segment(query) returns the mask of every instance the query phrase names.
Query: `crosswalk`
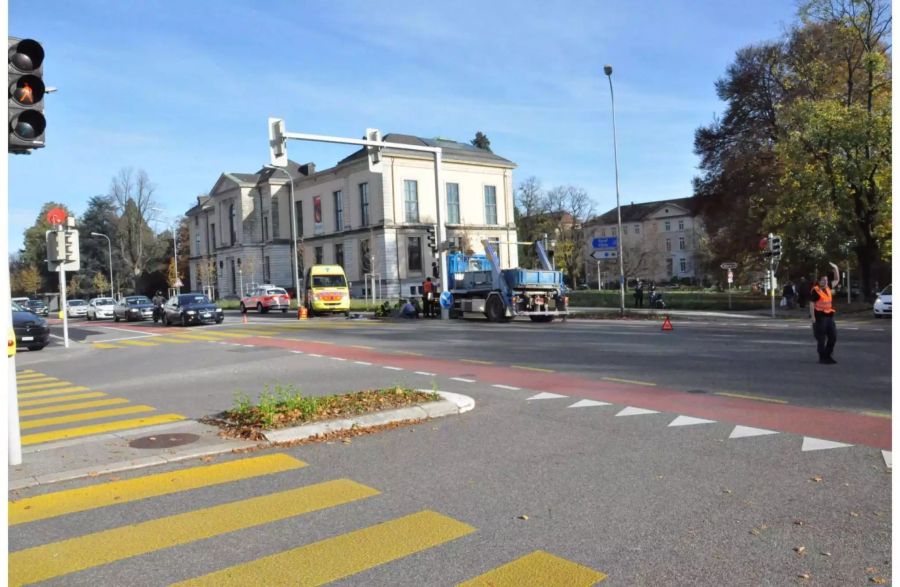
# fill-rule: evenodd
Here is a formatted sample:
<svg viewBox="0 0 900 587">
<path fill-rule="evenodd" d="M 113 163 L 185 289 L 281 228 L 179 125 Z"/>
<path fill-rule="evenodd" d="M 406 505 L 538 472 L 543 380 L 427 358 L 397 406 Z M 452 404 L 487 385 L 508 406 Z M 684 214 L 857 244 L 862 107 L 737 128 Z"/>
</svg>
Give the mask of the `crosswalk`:
<svg viewBox="0 0 900 587">
<path fill-rule="evenodd" d="M 185 416 L 173 413 L 159 414 L 155 407 L 141 404 L 135 405 L 127 399 L 118 397 L 45 374 L 31 370 L 24 370 L 17 373 L 18 403 L 22 445 L 26 446 L 105 433 L 122 431 L 184 420 Z"/>
<path fill-rule="evenodd" d="M 436 511 L 424 509 L 311 542 L 305 541 L 302 533 L 283 533 L 288 523 L 310 513 L 328 511 L 359 503 L 378 512 L 380 491 L 347 478 L 296 486 L 291 474 L 309 465 L 287 454 L 277 453 L 103 483 L 9 501 L 10 544 L 8 584 L 16 586 L 69 577 L 72 573 L 88 572 L 73 582 L 103 584 L 89 575 L 106 565 L 120 563 L 114 576 L 117 585 L 146 579 L 146 567 L 138 563 L 130 568 L 128 560 L 169 549 L 190 548 L 194 554 L 208 550 L 217 567 L 197 573 L 190 564 L 179 568 L 179 586 L 321 585 L 356 575 L 459 540 L 477 536 L 478 528 Z M 588 587 L 606 579 L 606 574 L 538 549 L 461 583 L 466 586 L 518 587 L 527 585 Z M 240 539 L 240 533 L 269 525 L 282 536 L 292 536 L 280 551 L 229 565 L 230 550 L 218 550 L 214 539 L 228 534 Z M 232 484 L 281 474 L 278 491 L 175 512 L 167 508 L 198 500 L 194 492 L 216 487 L 224 494 Z M 79 524 L 66 523 L 66 517 L 122 505 L 129 504 L 108 528 L 78 535 Z M 151 510 L 156 518 L 127 524 L 130 511 Z M 464 566 L 464 561 L 453 561 L 454 570 Z M 243 547 L 234 558 L 245 559 Z"/>
</svg>

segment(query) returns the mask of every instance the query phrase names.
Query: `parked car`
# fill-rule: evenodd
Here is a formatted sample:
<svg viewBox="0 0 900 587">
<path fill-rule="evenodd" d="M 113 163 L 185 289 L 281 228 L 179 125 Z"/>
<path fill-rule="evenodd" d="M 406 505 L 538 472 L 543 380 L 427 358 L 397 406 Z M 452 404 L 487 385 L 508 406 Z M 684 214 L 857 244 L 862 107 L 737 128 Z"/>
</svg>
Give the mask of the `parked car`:
<svg viewBox="0 0 900 587">
<path fill-rule="evenodd" d="M 85 317 L 87 313 L 87 304 L 86 300 L 76 299 L 68 300 L 66 305 L 68 317 L 72 318 L 79 317 Z"/>
<path fill-rule="evenodd" d="M 94 298 L 89 301 L 86 315 L 87 320 L 112 319 L 114 315 L 115 302 L 112 298 L 104 297 Z"/>
<path fill-rule="evenodd" d="M 255 309 L 261 313 L 265 313 L 271 310 L 279 310 L 283 313 L 287 312 L 290 306 L 290 297 L 285 289 L 272 285 L 261 285 L 242 298 L 240 304 L 240 309 L 242 313 L 246 313 L 248 309 Z"/>
<path fill-rule="evenodd" d="M 210 301 L 208 297 L 201 293 L 178 294 L 170 298 L 164 307 L 164 324 L 168 326 L 174 324 L 179 324 L 186 326 L 191 324 L 220 323 L 225 319 L 223 310 Z"/>
<path fill-rule="evenodd" d="M 25 297 L 14 297 L 11 301 L 24 307 L 25 305 L 29 300 L 29 298 Z"/>
<path fill-rule="evenodd" d="M 43 301 L 39 300 L 28 300 L 24 305 L 25 308 L 36 315 L 45 317 L 49 316 L 49 309 Z"/>
<path fill-rule="evenodd" d="M 147 296 L 127 296 L 115 305 L 113 315 L 114 321 L 127 320 L 125 321 L 152 319 L 153 315 L 153 303 Z"/>
<path fill-rule="evenodd" d="M 24 347 L 30 350 L 41 350 L 50 342 L 50 328 L 47 321 L 14 302 L 11 305 L 12 312 L 13 328 L 15 333 L 17 349 L 20 349 Z"/>
<path fill-rule="evenodd" d="M 876 295 L 876 299 L 873 308 L 873 314 L 876 318 L 880 318 L 884 316 L 892 316 L 892 300 L 891 289 L 892 285 L 889 285 Z"/>
</svg>

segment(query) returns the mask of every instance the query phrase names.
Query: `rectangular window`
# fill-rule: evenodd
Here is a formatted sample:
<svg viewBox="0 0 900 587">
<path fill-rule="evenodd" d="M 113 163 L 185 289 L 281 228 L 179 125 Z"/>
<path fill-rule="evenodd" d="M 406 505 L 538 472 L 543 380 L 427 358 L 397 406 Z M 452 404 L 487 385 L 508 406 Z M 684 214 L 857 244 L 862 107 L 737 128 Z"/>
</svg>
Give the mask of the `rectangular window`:
<svg viewBox="0 0 900 587">
<path fill-rule="evenodd" d="M 405 205 L 406 219 L 407 222 L 419 222 L 419 208 L 418 203 L 417 180 L 404 180 Z"/>
<path fill-rule="evenodd" d="M 488 225 L 498 225 L 497 212 L 496 189 L 495 186 L 484 186 L 485 214 L 485 223 Z"/>
<path fill-rule="evenodd" d="M 679 220 L 678 225 L 678 229 L 679 231 L 683 231 L 684 229 L 684 222 L 683 220 Z"/>
<path fill-rule="evenodd" d="M 271 279 L 270 257 L 266 256 L 264 259 L 264 269 L 263 267 L 264 273 L 263 280 L 270 283 Z"/>
<path fill-rule="evenodd" d="M 639 224 L 635 224 L 634 227 L 634 234 L 639 234 L 640 232 L 640 226 Z"/>
<path fill-rule="evenodd" d="M 194 217 L 195 227 L 199 226 L 199 216 L 196 216 Z"/>
<path fill-rule="evenodd" d="M 680 269 L 681 273 L 685 273 L 686 272 L 687 264 L 686 260 L 687 259 L 684 258 L 680 259 Z"/>
<path fill-rule="evenodd" d="M 627 225 L 623 225 L 623 235 L 627 235 L 628 233 L 628 229 Z"/>
<path fill-rule="evenodd" d="M 498 261 L 500 261 L 502 267 L 502 258 L 499 238 L 489 238 L 488 240 L 490 245 L 496 253 Z"/>
<path fill-rule="evenodd" d="M 344 267 L 344 253 L 343 244 L 334 244 L 335 258 L 335 264 Z"/>
<path fill-rule="evenodd" d="M 685 248 L 685 238 L 683 237 L 679 237 L 679 248 L 680 250 L 684 250 Z"/>
<path fill-rule="evenodd" d="M 408 237 L 407 249 L 408 271 L 411 272 L 422 272 L 422 262 L 421 237 Z"/>
<path fill-rule="evenodd" d="M 600 230 L 600 236 L 602 237 L 606 237 L 606 229 L 604 228 Z"/>
<path fill-rule="evenodd" d="M 460 224 L 459 192 L 459 184 L 455 183 L 446 183 L 447 201 L 447 224 Z"/>
<path fill-rule="evenodd" d="M 344 229 L 343 214 L 342 193 L 340 190 L 333 192 L 333 197 L 335 216 L 335 230 L 340 231 Z"/>
<path fill-rule="evenodd" d="M 671 239 L 666 239 L 666 251 L 669 252 L 672 250 L 672 243 Z"/>
<path fill-rule="evenodd" d="M 368 183 L 361 183 L 359 186 L 361 213 L 361 226 L 369 226 L 369 204 Z"/>
<path fill-rule="evenodd" d="M 269 238 L 269 227 L 268 216 L 263 215 L 263 240 L 268 242 Z"/>
<path fill-rule="evenodd" d="M 233 202 L 229 207 L 229 213 L 230 239 L 230 243 L 232 247 L 236 243 L 236 230 L 235 223 L 236 215 L 235 206 Z"/>
<path fill-rule="evenodd" d="M 276 239 L 280 237 L 280 205 L 278 197 L 276 196 L 272 198 L 271 205 L 271 213 L 272 235 L 273 239 Z"/>
<path fill-rule="evenodd" d="M 323 264 L 324 255 L 322 246 L 318 246 L 316 247 L 315 248 L 315 263 L 318 264 Z"/>
<path fill-rule="evenodd" d="M 667 260 L 666 258 L 666 265 L 667 275 L 672 275 L 673 273 L 673 260 L 672 258 L 668 258 Z"/>
<path fill-rule="evenodd" d="M 610 235 L 612 236 L 616 236 L 617 234 L 617 227 L 612 227 L 610 230 Z"/>
<path fill-rule="evenodd" d="M 667 232 L 671 230 L 671 225 L 670 221 L 666 220 L 664 223 L 664 230 Z"/>
<path fill-rule="evenodd" d="M 303 216 L 302 201 L 296 201 L 295 204 L 295 218 L 297 234 L 298 237 L 302 237 L 304 235 L 303 222 Z"/>
<path fill-rule="evenodd" d="M 216 237 L 215 224 L 211 224 L 211 232 L 212 244 L 212 248 L 214 251 L 217 247 L 216 241 Z"/>
<path fill-rule="evenodd" d="M 200 253 L 200 236 L 198 233 L 195 237 L 195 246 L 194 255 L 199 255 Z"/>
</svg>

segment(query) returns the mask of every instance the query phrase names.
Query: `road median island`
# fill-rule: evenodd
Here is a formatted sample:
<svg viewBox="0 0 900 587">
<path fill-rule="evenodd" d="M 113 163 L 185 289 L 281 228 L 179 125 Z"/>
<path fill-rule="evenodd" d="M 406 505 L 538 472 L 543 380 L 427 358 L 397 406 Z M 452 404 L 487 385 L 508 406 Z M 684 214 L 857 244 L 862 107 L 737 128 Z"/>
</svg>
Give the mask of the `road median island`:
<svg viewBox="0 0 900 587">
<path fill-rule="evenodd" d="M 277 444 L 301 441 L 311 442 L 356 436 L 420 422 L 428 419 L 463 413 L 474 407 L 474 400 L 466 396 L 447 392 L 406 388 L 398 386 L 381 389 L 371 389 L 326 396 L 303 396 L 292 387 L 276 386 L 274 393 L 264 392 L 255 404 L 245 395 L 236 396 L 234 407 L 199 421 L 218 426 L 222 437 L 255 441 L 266 441 Z"/>
</svg>

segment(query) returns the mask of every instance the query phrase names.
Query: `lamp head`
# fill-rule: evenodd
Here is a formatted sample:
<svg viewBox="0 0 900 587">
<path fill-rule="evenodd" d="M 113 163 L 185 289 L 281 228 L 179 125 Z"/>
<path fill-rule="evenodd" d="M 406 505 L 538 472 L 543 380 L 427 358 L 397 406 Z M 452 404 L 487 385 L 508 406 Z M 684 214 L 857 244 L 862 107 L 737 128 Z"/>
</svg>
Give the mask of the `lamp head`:
<svg viewBox="0 0 900 587">
<path fill-rule="evenodd" d="M 612 76 L 611 75 L 613 71 L 612 66 L 607 64 L 607 65 L 604 66 L 604 71 L 605 75 L 610 76 Z"/>
</svg>

